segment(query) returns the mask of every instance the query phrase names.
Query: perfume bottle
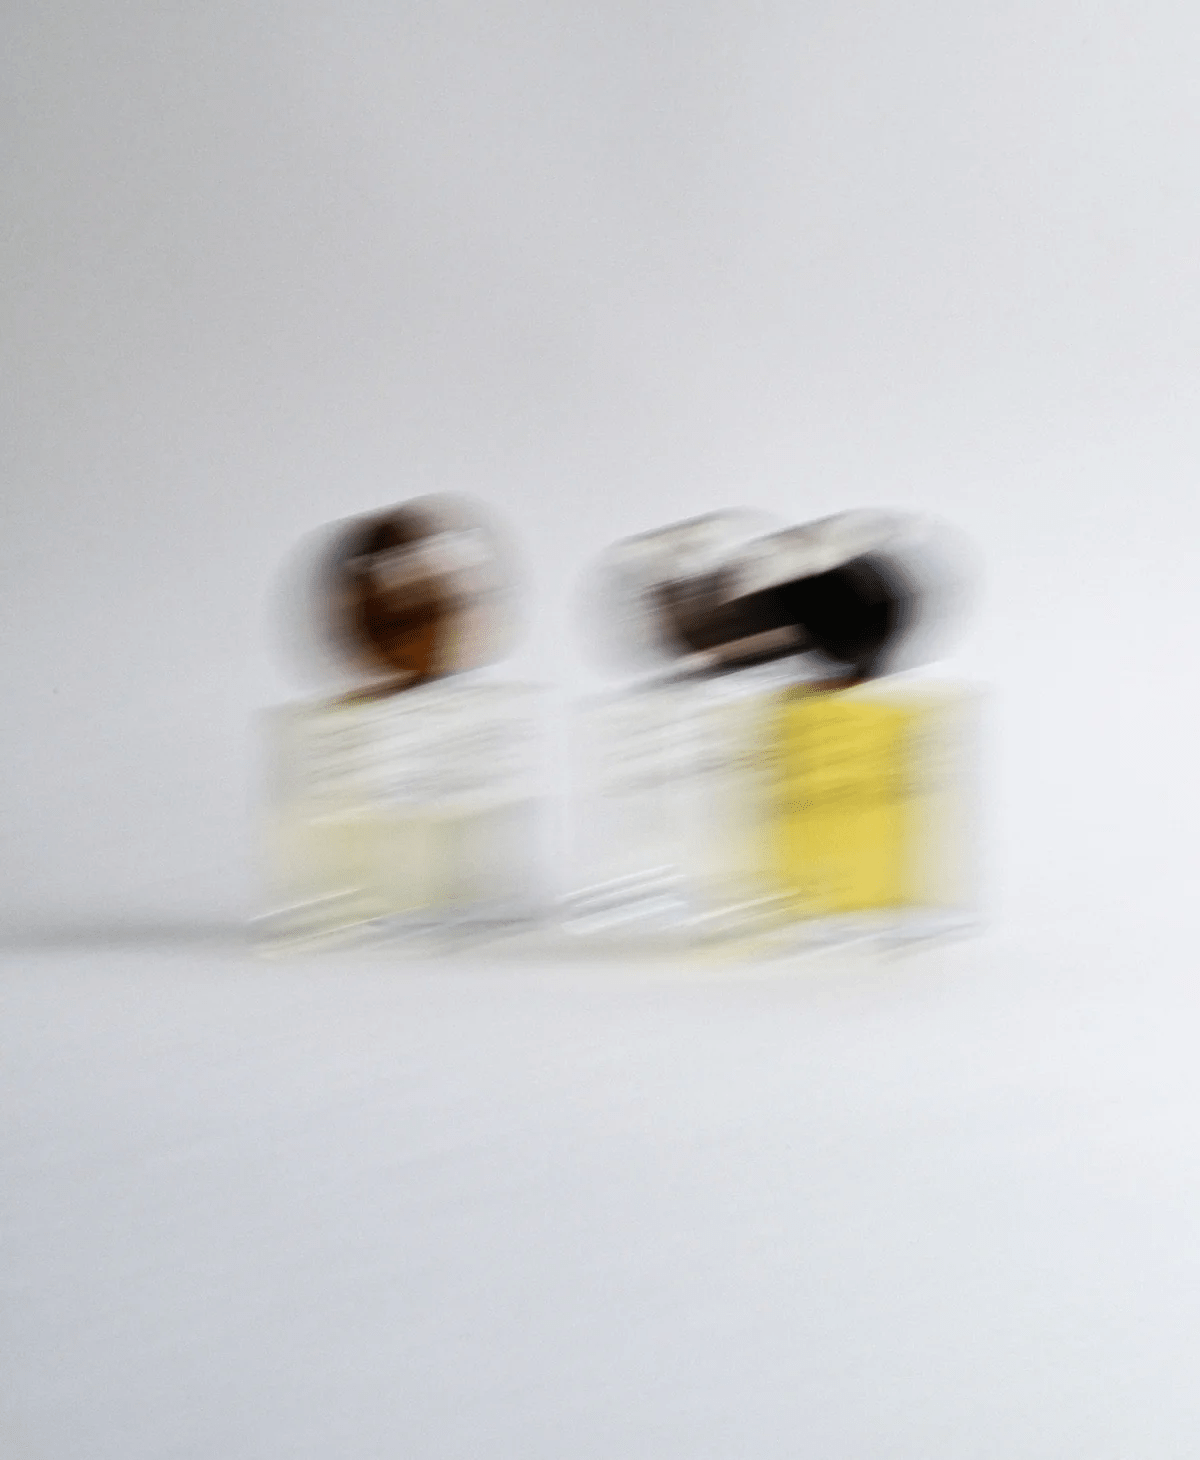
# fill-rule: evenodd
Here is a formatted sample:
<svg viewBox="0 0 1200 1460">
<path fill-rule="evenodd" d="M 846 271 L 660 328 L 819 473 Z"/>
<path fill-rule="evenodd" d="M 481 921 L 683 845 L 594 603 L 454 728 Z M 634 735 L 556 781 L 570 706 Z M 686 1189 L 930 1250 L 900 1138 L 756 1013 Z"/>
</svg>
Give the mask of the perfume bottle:
<svg viewBox="0 0 1200 1460">
<path fill-rule="evenodd" d="M 799 944 L 853 935 L 917 936 L 967 919 L 974 888 L 966 853 L 970 839 L 971 695 L 921 678 L 956 596 L 957 581 L 927 524 L 888 513 L 849 513 L 802 527 L 750 534 L 741 515 L 722 513 L 620 543 L 605 555 L 593 577 L 589 623 L 607 658 L 642 669 L 642 677 L 619 692 L 587 700 L 575 717 L 573 883 L 562 904 L 566 928 L 585 935 L 690 942 L 714 938 Z"/>
<path fill-rule="evenodd" d="M 823 667 L 789 687 L 773 701 L 755 729 L 767 765 L 759 811 L 766 880 L 788 908 L 778 926 L 798 945 L 867 938 L 899 943 L 966 930 L 978 922 L 979 692 L 948 676 L 936 661 L 947 632 L 962 614 L 968 549 L 950 530 L 914 516 L 856 511 L 776 534 L 743 552 L 734 570 L 737 592 L 763 620 L 802 624 L 810 661 Z"/>
<path fill-rule="evenodd" d="M 801 672 L 793 659 L 801 644 L 797 626 L 761 616 L 762 603 L 741 601 L 734 566 L 773 523 L 757 514 L 727 510 L 619 542 L 601 557 L 586 586 L 585 628 L 596 658 L 629 677 L 622 689 L 587 698 L 575 708 L 570 727 L 570 877 L 559 907 L 566 930 L 586 937 L 676 944 L 749 934 L 788 909 L 788 894 L 771 882 L 760 824 L 767 763 L 756 751 L 763 708 Z"/>
<path fill-rule="evenodd" d="M 488 668 L 507 653 L 515 637 L 515 571 L 508 543 L 489 515 L 467 500 L 437 495 L 336 527 L 306 559 L 306 584 L 290 605 L 292 618 L 308 621 L 300 639 L 338 679 L 335 691 L 267 713 L 268 783 L 265 818 L 269 935 L 290 942 L 349 935 L 433 937 L 521 926 L 535 915 L 541 871 L 542 795 L 539 780 L 539 689 L 494 677 Z"/>
</svg>

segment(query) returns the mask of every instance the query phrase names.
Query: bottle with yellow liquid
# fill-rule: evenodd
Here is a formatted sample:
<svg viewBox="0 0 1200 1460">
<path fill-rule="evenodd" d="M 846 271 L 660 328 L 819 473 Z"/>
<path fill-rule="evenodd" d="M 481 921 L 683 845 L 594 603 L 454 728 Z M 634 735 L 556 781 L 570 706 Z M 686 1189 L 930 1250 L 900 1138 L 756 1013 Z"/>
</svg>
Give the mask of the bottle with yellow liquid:
<svg viewBox="0 0 1200 1460">
<path fill-rule="evenodd" d="M 576 883 L 563 903 L 566 926 L 583 935 L 692 942 L 715 938 L 785 948 L 866 935 L 900 940 L 969 925 L 976 904 L 973 859 L 974 696 L 922 670 L 953 605 L 955 583 L 932 529 L 910 517 L 861 511 L 775 532 L 749 532 L 740 514 L 718 514 L 616 545 L 602 562 L 591 613 L 625 652 L 653 650 L 669 667 L 631 688 L 587 703 L 577 716 Z"/>
<path fill-rule="evenodd" d="M 762 808 L 764 866 L 768 879 L 785 898 L 794 922 L 791 932 L 805 942 L 872 936 L 899 941 L 967 930 L 978 919 L 977 792 L 978 695 L 951 683 L 901 676 L 848 687 L 785 693 L 766 720 L 766 735 L 772 767 Z"/>
<path fill-rule="evenodd" d="M 799 624 L 807 647 L 810 675 L 765 704 L 754 733 L 766 763 L 757 815 L 762 875 L 788 907 L 780 926 L 799 944 L 868 936 L 899 942 L 969 929 L 978 916 L 978 693 L 939 672 L 936 655 L 962 605 L 966 548 L 949 530 L 911 515 L 854 511 L 773 535 L 750 545 L 734 571 L 740 592 L 762 620 Z"/>
<path fill-rule="evenodd" d="M 492 675 L 486 667 L 506 653 L 513 639 L 513 569 L 505 540 L 488 515 L 469 501 L 432 496 L 335 528 L 308 557 L 304 589 L 290 606 L 294 616 L 303 603 L 343 680 L 340 691 L 271 711 L 266 718 L 267 791 L 264 832 L 269 910 L 261 926 L 277 943 L 294 944 L 345 936 L 426 937 L 519 926 L 533 917 L 538 900 L 544 803 L 539 769 L 540 690 Z"/>
</svg>

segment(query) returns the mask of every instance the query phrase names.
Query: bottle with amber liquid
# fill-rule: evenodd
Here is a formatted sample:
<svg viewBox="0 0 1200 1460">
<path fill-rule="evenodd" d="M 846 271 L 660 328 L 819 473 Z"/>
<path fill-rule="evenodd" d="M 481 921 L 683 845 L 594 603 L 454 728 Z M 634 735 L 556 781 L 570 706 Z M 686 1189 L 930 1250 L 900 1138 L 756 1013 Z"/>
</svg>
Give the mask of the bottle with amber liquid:
<svg viewBox="0 0 1200 1460">
<path fill-rule="evenodd" d="M 289 612 L 337 675 L 336 691 L 268 713 L 266 731 L 267 783 L 265 836 L 269 910 L 261 925 L 271 939 L 289 944 L 344 937 L 432 940 L 525 927 L 536 917 L 540 897 L 543 803 L 540 783 L 538 687 L 503 679 L 489 668 L 509 652 L 515 637 L 515 569 L 506 537 L 480 506 L 460 498 L 434 495 L 337 526 L 305 553 L 304 581 L 290 595 Z"/>
</svg>

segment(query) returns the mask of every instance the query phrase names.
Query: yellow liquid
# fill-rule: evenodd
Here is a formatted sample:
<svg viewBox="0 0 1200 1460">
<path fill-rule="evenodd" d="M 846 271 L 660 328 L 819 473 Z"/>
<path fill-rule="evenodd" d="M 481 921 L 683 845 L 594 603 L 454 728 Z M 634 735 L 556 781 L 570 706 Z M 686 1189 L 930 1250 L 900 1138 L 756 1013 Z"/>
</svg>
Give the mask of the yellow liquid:
<svg viewBox="0 0 1200 1460">
<path fill-rule="evenodd" d="M 767 880 L 784 891 L 797 912 L 809 916 L 956 903 L 967 895 L 968 871 L 961 854 L 966 829 L 961 737 L 963 697 L 915 690 L 882 694 L 858 689 L 838 692 L 793 691 L 777 700 L 768 737 L 771 767 L 765 847 Z"/>
</svg>

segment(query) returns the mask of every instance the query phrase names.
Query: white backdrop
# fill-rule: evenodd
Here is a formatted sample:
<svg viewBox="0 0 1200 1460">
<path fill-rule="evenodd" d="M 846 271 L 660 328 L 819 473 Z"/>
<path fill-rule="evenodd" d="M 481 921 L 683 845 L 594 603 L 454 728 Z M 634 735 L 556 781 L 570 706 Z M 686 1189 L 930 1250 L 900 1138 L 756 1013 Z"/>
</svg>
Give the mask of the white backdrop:
<svg viewBox="0 0 1200 1460">
<path fill-rule="evenodd" d="M 0 27 L 4 653 L 0 1001 L 0 1448 L 5 1460 L 701 1460 L 1191 1460 L 1200 1450 L 1197 1404 L 1195 854 L 1196 459 L 1200 459 L 1200 11 L 1172 0 L 675 1 L 575 0 L 8 1 Z M 275 570 L 299 536 L 333 518 L 439 488 L 476 494 L 506 514 L 524 542 L 531 580 L 531 628 L 516 669 L 570 685 L 582 674 L 569 626 L 572 587 L 589 555 L 617 536 L 726 504 L 760 505 L 797 520 L 860 504 L 924 508 L 966 528 L 985 563 L 977 609 L 958 646 L 961 673 L 989 685 L 985 827 L 993 931 L 963 946 L 885 964 L 846 957 L 751 969 L 255 962 L 204 935 L 252 911 L 253 714 L 291 692 L 269 623 Z"/>
<path fill-rule="evenodd" d="M 963 670 L 995 687 L 991 782 L 994 906 L 1022 919 L 1137 876 L 1149 898 L 1190 858 L 1193 579 L 1200 344 L 1197 16 L 1178 3 L 860 4 L 595 4 L 117 4 L 12 3 L 4 24 L 3 566 L 7 600 L 1 913 L 12 931 L 229 920 L 250 909 L 251 713 L 291 691 L 270 641 L 271 574 L 300 534 L 337 516 L 440 487 L 477 494 L 506 512 L 528 550 L 534 615 L 520 668 L 569 681 L 577 652 L 563 625 L 580 565 L 614 536 L 727 503 L 761 504 L 795 520 L 852 505 L 889 504 L 939 511 L 975 535 L 987 566 L 983 600 L 960 647 Z"/>
</svg>

